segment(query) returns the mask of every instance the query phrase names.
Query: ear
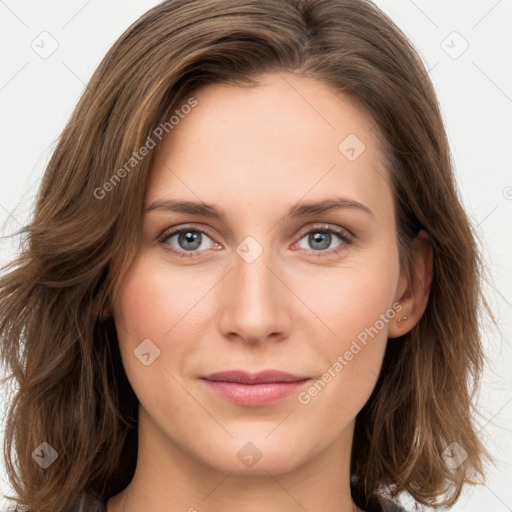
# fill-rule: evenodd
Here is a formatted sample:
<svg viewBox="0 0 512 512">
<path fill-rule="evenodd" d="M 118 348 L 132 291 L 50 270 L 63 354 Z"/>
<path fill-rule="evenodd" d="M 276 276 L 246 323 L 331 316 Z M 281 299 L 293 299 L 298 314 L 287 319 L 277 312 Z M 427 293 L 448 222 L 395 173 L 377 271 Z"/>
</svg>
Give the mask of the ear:
<svg viewBox="0 0 512 512">
<path fill-rule="evenodd" d="M 429 235 L 422 229 L 412 243 L 411 249 L 412 263 L 411 271 L 408 274 L 405 268 L 399 280 L 395 301 L 400 303 L 402 308 L 390 323 L 389 326 L 388 337 L 391 338 L 399 337 L 408 332 L 418 323 L 426 308 L 428 301 L 433 272 L 433 256 Z"/>
<path fill-rule="evenodd" d="M 107 320 L 111 315 L 110 310 L 110 306 L 108 302 L 106 302 L 103 309 L 102 316 L 102 320 Z"/>
</svg>

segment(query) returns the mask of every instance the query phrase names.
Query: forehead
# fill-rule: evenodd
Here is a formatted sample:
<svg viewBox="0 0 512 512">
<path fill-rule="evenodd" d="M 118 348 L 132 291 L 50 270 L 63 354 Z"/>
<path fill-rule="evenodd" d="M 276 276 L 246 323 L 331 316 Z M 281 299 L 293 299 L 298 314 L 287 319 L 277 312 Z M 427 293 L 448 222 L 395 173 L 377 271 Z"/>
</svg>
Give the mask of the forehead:
<svg viewBox="0 0 512 512">
<path fill-rule="evenodd" d="M 292 203 L 306 196 L 311 200 L 325 197 L 326 193 L 347 195 L 356 200 L 385 208 L 391 194 L 388 183 L 383 154 L 379 146 L 378 133 L 370 116 L 346 97 L 320 81 L 287 73 L 277 73 L 261 76 L 257 87 L 244 87 L 222 84 L 210 84 L 192 93 L 198 105 L 182 118 L 164 138 L 152 170 L 146 204 L 165 196 L 170 196 L 202 201 L 231 203 L 244 198 L 246 207 L 281 202 Z"/>
</svg>

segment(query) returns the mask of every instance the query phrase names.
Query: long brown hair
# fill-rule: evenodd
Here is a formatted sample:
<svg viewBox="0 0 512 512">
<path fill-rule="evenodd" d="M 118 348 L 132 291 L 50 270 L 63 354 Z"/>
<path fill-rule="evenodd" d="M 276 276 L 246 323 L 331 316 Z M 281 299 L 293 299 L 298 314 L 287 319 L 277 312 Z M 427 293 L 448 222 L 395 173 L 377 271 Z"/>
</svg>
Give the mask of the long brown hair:
<svg viewBox="0 0 512 512">
<path fill-rule="evenodd" d="M 371 508 L 372 496 L 385 491 L 410 493 L 419 503 L 451 506 L 472 475 L 482 475 L 485 450 L 478 439 L 472 417 L 472 400 L 483 364 L 479 314 L 486 309 L 480 286 L 482 266 L 473 230 L 461 203 L 453 176 L 448 143 L 434 90 L 424 65 L 407 39 L 385 14 L 367 0 L 168 0 L 154 7 L 128 28 L 109 51 L 91 79 L 58 142 L 40 185 L 32 221 L 20 232 L 24 245 L 18 257 L 4 269 L 0 282 L 0 358 L 18 385 L 7 416 L 4 447 L 6 467 L 19 504 L 31 510 L 59 512 L 72 509 L 85 494 L 106 500 L 126 487 L 134 473 L 137 450 L 137 400 L 122 366 L 113 319 L 103 319 L 103 306 L 115 300 L 117 288 L 139 247 L 144 195 L 156 148 L 144 158 L 133 156 L 151 140 L 158 146 L 158 126 L 170 131 L 172 114 L 192 98 L 197 87 L 217 82 L 255 86 L 261 73 L 289 71 L 315 78 L 352 98 L 372 116 L 385 145 L 390 185 L 394 193 L 401 266 L 407 268 L 412 240 L 421 228 L 428 233 L 433 249 L 434 272 L 427 309 L 418 324 L 408 333 L 388 346 L 381 374 L 371 398 L 357 417 L 352 457 L 353 497 L 359 506 Z M 44 470 L 32 460 L 32 452 L 45 441 L 59 453 L 54 463 Z M 468 456 L 456 469 L 445 464 L 444 450 L 454 441 Z"/>
</svg>

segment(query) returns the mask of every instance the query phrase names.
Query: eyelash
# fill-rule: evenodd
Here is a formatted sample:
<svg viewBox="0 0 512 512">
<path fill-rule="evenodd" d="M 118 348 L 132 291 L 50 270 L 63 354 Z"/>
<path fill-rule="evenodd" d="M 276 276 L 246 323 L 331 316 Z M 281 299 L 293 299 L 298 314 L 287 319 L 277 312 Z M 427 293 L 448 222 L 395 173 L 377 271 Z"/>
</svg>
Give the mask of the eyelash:
<svg viewBox="0 0 512 512">
<path fill-rule="evenodd" d="M 337 235 L 343 241 L 336 248 L 328 250 L 307 250 L 315 257 L 324 257 L 334 255 L 338 253 L 344 249 L 346 245 L 353 243 L 353 235 L 346 230 L 328 225 L 324 224 L 314 226 L 307 231 L 303 232 L 298 239 L 298 242 L 307 235 L 316 232 L 328 233 Z M 177 250 L 166 242 L 175 235 L 189 231 L 202 233 L 208 236 L 213 242 L 213 238 L 208 230 L 201 227 L 191 226 L 184 226 L 161 235 L 157 240 L 164 245 L 166 250 L 174 254 L 184 258 L 189 258 L 200 257 L 200 251 L 189 251 Z"/>
</svg>

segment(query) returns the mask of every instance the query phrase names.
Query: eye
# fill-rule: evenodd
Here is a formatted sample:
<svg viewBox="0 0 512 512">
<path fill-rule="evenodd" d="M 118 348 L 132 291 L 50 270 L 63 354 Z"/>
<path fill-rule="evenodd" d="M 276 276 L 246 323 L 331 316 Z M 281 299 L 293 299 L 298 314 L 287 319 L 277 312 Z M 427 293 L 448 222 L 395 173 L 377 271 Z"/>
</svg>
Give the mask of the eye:
<svg viewBox="0 0 512 512">
<path fill-rule="evenodd" d="M 314 256 L 321 256 L 326 254 L 324 253 L 335 254 L 344 249 L 346 245 L 352 243 L 352 237 L 348 232 L 340 228 L 327 225 L 317 226 L 315 228 L 308 231 L 301 237 L 298 243 L 300 249 L 305 249 L 313 253 Z M 341 241 L 333 247 L 335 248 L 328 249 L 336 238 Z M 312 249 L 300 245 L 301 240 L 306 240 L 306 242 Z"/>
<path fill-rule="evenodd" d="M 165 233 L 160 237 L 159 241 L 164 244 L 166 249 L 182 257 L 195 257 L 199 251 L 208 249 L 218 245 L 208 236 L 207 231 L 201 228 L 189 226 L 178 229 Z M 211 244 L 205 243 L 210 239 Z"/>
<path fill-rule="evenodd" d="M 222 248 L 219 244 L 213 241 L 206 230 L 202 227 L 186 226 L 164 233 L 158 240 L 164 245 L 165 249 L 183 258 L 190 258 L 200 256 L 201 251 L 214 248 L 217 249 Z M 328 225 L 315 226 L 315 227 L 304 233 L 296 244 L 298 244 L 300 249 L 304 249 L 310 252 L 314 256 L 323 256 L 335 254 L 344 249 L 346 245 L 351 244 L 353 240 L 351 234 L 341 228 Z M 336 238 L 341 241 L 334 248 L 328 249 Z M 304 239 L 312 248 L 303 247 L 300 243 Z"/>
</svg>

